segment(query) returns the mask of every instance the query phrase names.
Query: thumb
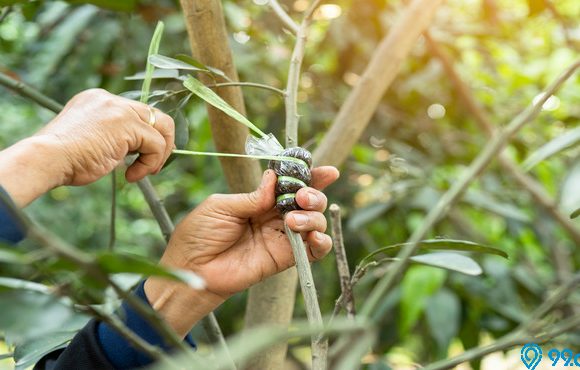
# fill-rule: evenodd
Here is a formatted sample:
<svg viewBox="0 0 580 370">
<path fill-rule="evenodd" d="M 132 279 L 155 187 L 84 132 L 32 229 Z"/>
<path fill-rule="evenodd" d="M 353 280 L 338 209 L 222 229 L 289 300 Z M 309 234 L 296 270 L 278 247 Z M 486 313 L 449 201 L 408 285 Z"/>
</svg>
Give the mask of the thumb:
<svg viewBox="0 0 580 370">
<path fill-rule="evenodd" d="M 248 218 L 260 215 L 272 209 L 275 204 L 275 194 L 276 176 L 273 170 L 266 170 L 263 175 L 261 183 L 255 191 L 250 193 L 228 194 L 223 194 L 212 196 L 216 200 L 214 204 L 207 205 L 220 213 L 224 213 L 239 218 Z"/>
</svg>

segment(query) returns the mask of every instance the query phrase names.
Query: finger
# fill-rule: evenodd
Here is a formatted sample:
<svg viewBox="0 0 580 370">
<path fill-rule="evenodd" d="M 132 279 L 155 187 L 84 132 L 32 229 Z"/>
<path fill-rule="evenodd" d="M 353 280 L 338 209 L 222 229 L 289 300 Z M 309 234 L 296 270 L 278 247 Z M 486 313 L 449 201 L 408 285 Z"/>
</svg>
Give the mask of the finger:
<svg viewBox="0 0 580 370">
<path fill-rule="evenodd" d="M 296 194 L 296 200 L 299 206 L 304 210 L 320 212 L 324 212 L 327 206 L 327 197 L 321 192 L 313 188 L 306 187 L 298 190 Z"/>
<path fill-rule="evenodd" d="M 335 167 L 331 166 L 323 166 L 319 167 L 316 167 L 311 170 L 312 176 L 312 187 L 317 189 L 322 190 L 334 182 L 339 178 L 340 173 Z"/>
<path fill-rule="evenodd" d="M 312 262 L 320 260 L 328 254 L 332 248 L 332 240 L 330 236 L 326 234 L 316 231 L 312 231 L 307 235 L 306 242 L 306 248 L 309 259 Z"/>
<path fill-rule="evenodd" d="M 149 126 L 144 125 L 138 132 L 135 142 L 128 147 L 129 152 L 138 152 L 140 154 L 136 161 L 127 169 L 125 176 L 128 182 L 134 182 L 139 180 L 150 174 L 156 173 L 158 169 L 164 162 L 164 154 L 166 150 L 166 143 L 162 135 L 156 130 Z"/>
<path fill-rule="evenodd" d="M 274 170 L 265 170 L 261 183 L 257 190 L 251 193 L 229 194 L 215 194 L 211 196 L 203 203 L 205 207 L 211 208 L 213 212 L 224 214 L 240 218 L 248 218 L 260 215 L 271 210 L 275 204 L 275 187 L 277 179 Z"/>
<path fill-rule="evenodd" d="M 327 227 L 327 223 L 326 219 L 322 213 L 309 211 L 293 211 L 288 213 L 286 217 L 286 221 L 291 230 L 298 232 L 306 231 L 308 232 L 314 230 L 324 232 Z"/>
<path fill-rule="evenodd" d="M 162 166 L 169 157 L 175 144 L 175 127 L 174 120 L 168 115 L 158 109 L 151 107 L 155 117 L 154 119 L 155 125 L 151 126 L 162 135 L 166 143 L 166 147 L 163 158 L 164 159 L 159 167 L 159 171 Z M 129 100 L 128 100 L 131 107 L 137 114 L 142 122 L 140 122 L 150 126 L 150 108 L 145 104 Z"/>
</svg>

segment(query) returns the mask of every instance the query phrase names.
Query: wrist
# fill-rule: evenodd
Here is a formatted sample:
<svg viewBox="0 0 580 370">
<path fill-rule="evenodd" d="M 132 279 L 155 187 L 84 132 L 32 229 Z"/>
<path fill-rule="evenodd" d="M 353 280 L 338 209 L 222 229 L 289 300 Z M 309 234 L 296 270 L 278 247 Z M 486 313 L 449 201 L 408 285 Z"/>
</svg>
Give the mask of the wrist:
<svg viewBox="0 0 580 370">
<path fill-rule="evenodd" d="M 63 164 L 64 160 L 63 155 L 54 141 L 41 136 L 34 136 L 25 139 L 0 152 L 0 183 L 19 207 L 24 207 L 43 194 L 52 189 L 65 183 L 68 169 Z"/>
<path fill-rule="evenodd" d="M 206 290 L 200 290 L 194 289 L 184 283 L 156 277 L 151 277 L 146 280 L 144 287 L 145 293 L 150 304 L 175 331 L 180 337 L 185 337 L 196 323 L 215 309 L 225 301 L 223 298 Z"/>
</svg>

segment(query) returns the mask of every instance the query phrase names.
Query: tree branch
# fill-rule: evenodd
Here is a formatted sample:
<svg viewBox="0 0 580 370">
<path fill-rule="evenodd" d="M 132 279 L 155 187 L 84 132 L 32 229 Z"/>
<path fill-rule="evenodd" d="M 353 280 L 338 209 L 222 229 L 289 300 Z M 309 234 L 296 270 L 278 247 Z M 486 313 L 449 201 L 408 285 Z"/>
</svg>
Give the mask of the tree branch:
<svg viewBox="0 0 580 370">
<path fill-rule="evenodd" d="M 41 106 L 56 113 L 60 112 L 62 109 L 62 105 L 54 100 L 43 94 L 34 88 L 0 71 L 0 84 L 15 91 L 16 93 L 20 95 L 28 98 L 35 102 Z"/>
<path fill-rule="evenodd" d="M 580 66 L 579 60 L 565 70 L 563 74 L 541 93 L 540 98 L 515 117 L 505 128 L 498 132 L 483 149 L 480 155 L 475 159 L 464 173 L 440 199 L 436 206 L 429 212 L 421 226 L 414 232 L 409 240 L 409 245 L 405 246 L 397 256 L 397 260 L 374 288 L 362 309 L 361 314 L 367 317 L 371 317 L 373 312 L 377 307 L 382 298 L 392 287 L 408 263 L 409 259 L 417 250 L 421 241 L 440 218 L 444 216 L 469 186 L 484 170 L 498 153 L 502 151 L 510 138 L 520 129 L 536 117 L 541 111 L 543 105 L 576 71 Z M 376 321 L 379 317 L 373 317 Z"/>
<path fill-rule="evenodd" d="M 384 94 L 391 84 L 398 73 L 402 63 L 409 54 L 422 32 L 428 27 L 436 10 L 443 0 L 413 0 L 377 47 L 361 77 L 341 108 L 331 127 L 316 150 L 313 154 L 315 165 L 330 165 L 339 166 L 345 161 L 354 145 L 359 139 L 370 121 Z"/>
<path fill-rule="evenodd" d="M 313 13 L 321 1 L 315 0 L 306 12 L 297 32 L 297 38 L 290 62 L 286 91 L 285 105 L 286 111 L 286 148 L 298 146 L 298 128 L 299 118 L 297 108 L 297 95 L 301 68 L 304 55 L 307 36 Z M 296 263 L 301 290 L 304 297 L 308 321 L 313 326 L 323 326 L 323 322 L 311 269 L 301 235 L 291 230 L 285 221 L 285 230 L 291 244 Z M 328 339 L 321 335 L 312 336 L 312 370 L 327 370 Z"/>
<path fill-rule="evenodd" d="M 347 312 L 347 317 L 354 320 L 355 312 L 354 296 L 352 290 L 351 279 L 348 262 L 345 249 L 342 230 L 341 219 L 341 212 L 340 207 L 336 204 L 332 204 L 329 208 L 333 243 L 333 247 L 335 252 L 337 268 L 339 275 L 341 290 L 342 293 L 338 301 L 344 302 L 343 304 Z"/>
<path fill-rule="evenodd" d="M 274 12 L 279 18 L 288 28 L 293 34 L 297 35 L 299 31 L 299 27 L 278 2 L 277 0 L 269 0 L 269 4 Z"/>
<path fill-rule="evenodd" d="M 225 82 L 223 83 L 219 83 L 207 85 L 207 87 L 237 87 L 235 86 L 242 87 L 252 87 L 272 91 L 277 93 L 284 97 L 287 95 L 285 91 L 269 85 L 259 83 L 249 82 Z"/>
</svg>

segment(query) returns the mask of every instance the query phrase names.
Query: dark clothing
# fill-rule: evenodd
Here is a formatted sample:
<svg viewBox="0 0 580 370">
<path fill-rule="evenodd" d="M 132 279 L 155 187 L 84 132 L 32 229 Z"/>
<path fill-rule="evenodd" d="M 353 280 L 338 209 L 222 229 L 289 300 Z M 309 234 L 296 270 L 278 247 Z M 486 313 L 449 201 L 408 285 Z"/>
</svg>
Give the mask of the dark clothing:
<svg viewBox="0 0 580 370">
<path fill-rule="evenodd" d="M 151 364 L 152 360 L 148 356 L 134 348 L 120 335 L 112 328 L 106 324 L 92 319 L 73 339 L 68 347 L 50 353 L 35 365 L 34 370 L 98 370 L 131 369 L 145 366 Z M 172 348 L 165 344 L 163 338 L 136 312 L 125 301 L 120 308 L 120 317 L 128 328 L 147 342 L 168 352 Z M 25 232 L 12 215 L 14 204 L 5 204 L 0 200 L 0 241 L 15 244 L 25 237 Z M 141 282 L 133 293 L 149 305 L 144 289 L 144 282 Z M 195 344 L 188 335 L 185 341 L 195 348 Z M 0 192 L 6 193 L 0 186 Z"/>
</svg>

